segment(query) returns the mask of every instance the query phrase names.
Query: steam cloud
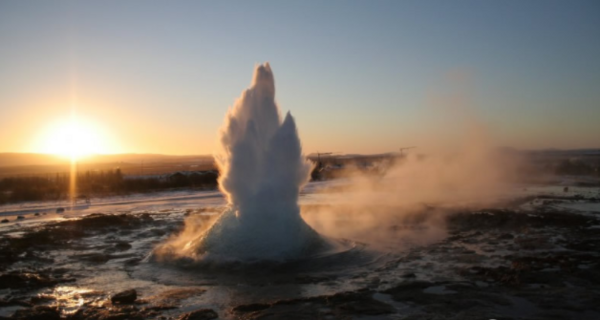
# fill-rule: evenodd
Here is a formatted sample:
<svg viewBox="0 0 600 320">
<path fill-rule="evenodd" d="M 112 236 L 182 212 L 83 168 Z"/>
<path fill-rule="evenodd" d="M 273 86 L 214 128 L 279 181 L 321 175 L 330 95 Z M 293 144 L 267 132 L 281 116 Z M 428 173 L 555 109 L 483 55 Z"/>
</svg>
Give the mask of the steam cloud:
<svg viewBox="0 0 600 320">
<path fill-rule="evenodd" d="M 345 238 L 368 243 L 373 247 L 394 250 L 398 250 L 415 245 L 421 245 L 441 240 L 447 235 L 445 220 L 447 214 L 463 210 L 479 210 L 500 205 L 514 198 L 515 183 L 518 179 L 522 161 L 516 154 L 507 153 L 498 148 L 490 128 L 477 115 L 476 108 L 470 102 L 470 95 L 462 91 L 452 90 L 452 86 L 445 85 L 443 89 L 450 88 L 449 93 L 435 97 L 430 114 L 438 114 L 440 122 L 429 123 L 428 129 L 411 138 L 419 140 L 418 149 L 410 151 L 407 157 L 380 163 L 381 167 L 371 171 L 363 168 L 345 168 L 334 173 L 339 182 L 320 190 L 327 195 L 328 205 L 314 205 L 303 208 L 304 219 L 319 233 L 335 238 Z"/>
</svg>

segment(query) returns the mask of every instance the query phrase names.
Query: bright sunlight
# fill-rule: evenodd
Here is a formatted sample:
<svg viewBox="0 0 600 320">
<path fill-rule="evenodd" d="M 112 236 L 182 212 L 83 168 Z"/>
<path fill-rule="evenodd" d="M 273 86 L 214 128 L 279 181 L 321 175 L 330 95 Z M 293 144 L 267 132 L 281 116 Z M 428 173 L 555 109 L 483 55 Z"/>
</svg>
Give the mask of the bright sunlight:
<svg viewBox="0 0 600 320">
<path fill-rule="evenodd" d="M 43 132 L 38 141 L 38 150 L 43 153 L 52 154 L 67 157 L 72 160 L 78 160 L 87 156 L 95 154 L 101 154 L 110 152 L 107 138 L 99 128 L 98 126 L 91 122 L 74 115 L 71 117 L 59 120 L 49 125 Z"/>
</svg>

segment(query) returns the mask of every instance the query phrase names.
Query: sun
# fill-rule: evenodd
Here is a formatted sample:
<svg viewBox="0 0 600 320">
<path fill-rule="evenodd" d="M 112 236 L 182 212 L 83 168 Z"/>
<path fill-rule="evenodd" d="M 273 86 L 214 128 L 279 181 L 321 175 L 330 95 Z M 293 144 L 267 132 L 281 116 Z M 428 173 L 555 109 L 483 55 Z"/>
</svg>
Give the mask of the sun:
<svg viewBox="0 0 600 320">
<path fill-rule="evenodd" d="M 41 136 L 39 149 L 43 153 L 59 155 L 74 160 L 78 160 L 94 154 L 101 154 L 108 153 L 107 142 L 106 138 L 96 124 L 92 122 L 73 115 L 71 117 L 53 122 L 49 125 Z"/>
</svg>

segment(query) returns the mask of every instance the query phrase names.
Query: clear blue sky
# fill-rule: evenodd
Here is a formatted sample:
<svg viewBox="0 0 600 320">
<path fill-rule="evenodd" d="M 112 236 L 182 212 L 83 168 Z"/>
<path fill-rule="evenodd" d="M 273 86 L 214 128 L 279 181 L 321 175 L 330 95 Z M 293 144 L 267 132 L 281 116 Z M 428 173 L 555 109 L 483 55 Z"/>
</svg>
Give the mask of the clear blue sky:
<svg viewBox="0 0 600 320">
<path fill-rule="evenodd" d="M 489 129 L 497 144 L 522 148 L 567 148 L 600 147 L 600 1 L 377 1 L 248 1 L 230 2 L 208 1 L 0 1 L 0 152 L 37 151 L 34 141 L 46 122 L 68 115 L 76 95 L 77 113 L 100 125 L 118 146 L 109 152 L 144 152 L 203 155 L 215 151 L 217 133 L 228 107 L 249 84 L 254 64 L 269 61 L 275 73 L 278 100 L 283 111 L 291 110 L 296 119 L 306 151 L 379 152 L 395 151 L 397 147 L 422 143 L 424 135 L 453 133 L 466 112 Z M 468 102 L 467 111 L 457 112 L 445 105 L 444 95 L 458 91 Z"/>
</svg>

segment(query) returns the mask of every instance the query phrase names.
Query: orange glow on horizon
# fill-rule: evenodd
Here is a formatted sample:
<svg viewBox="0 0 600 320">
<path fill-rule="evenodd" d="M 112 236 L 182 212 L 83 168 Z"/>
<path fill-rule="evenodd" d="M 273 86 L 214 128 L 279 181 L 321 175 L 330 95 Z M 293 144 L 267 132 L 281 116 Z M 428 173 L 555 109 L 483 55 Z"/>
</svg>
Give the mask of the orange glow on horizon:
<svg viewBox="0 0 600 320">
<path fill-rule="evenodd" d="M 56 155 L 67 158 L 74 161 L 96 154 L 115 153 L 115 147 L 109 140 L 105 131 L 97 124 L 87 119 L 79 117 L 73 113 L 70 117 L 55 120 L 51 122 L 41 131 L 33 149 L 37 152 Z"/>
</svg>

